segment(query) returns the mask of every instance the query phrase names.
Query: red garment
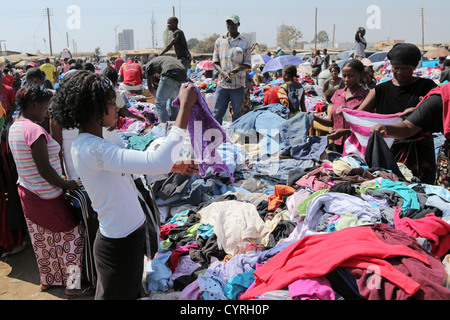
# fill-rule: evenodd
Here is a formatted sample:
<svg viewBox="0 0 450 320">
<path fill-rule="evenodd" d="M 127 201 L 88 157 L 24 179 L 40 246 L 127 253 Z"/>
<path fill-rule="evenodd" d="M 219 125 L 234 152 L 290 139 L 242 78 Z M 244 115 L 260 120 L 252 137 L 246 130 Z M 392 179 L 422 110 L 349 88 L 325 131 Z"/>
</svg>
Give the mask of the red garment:
<svg viewBox="0 0 450 320">
<path fill-rule="evenodd" d="M 114 63 L 114 68 L 115 68 L 117 72 L 119 72 L 122 65 L 123 65 L 124 61 L 122 58 L 117 58 Z"/>
<path fill-rule="evenodd" d="M 177 266 L 178 266 L 179 262 L 179 258 L 181 255 L 189 253 L 190 248 L 193 248 L 198 249 L 198 245 L 196 243 L 192 243 L 184 246 L 177 247 L 176 249 L 171 251 L 171 256 L 169 257 L 168 264 L 168 268 L 174 273 Z"/>
<path fill-rule="evenodd" d="M 160 240 L 163 240 L 169 233 L 171 229 L 178 226 L 178 224 L 174 223 L 176 224 L 166 224 L 161 226 L 160 229 Z"/>
<path fill-rule="evenodd" d="M 241 299 L 245 300 L 254 298 L 266 292 L 281 289 L 299 279 L 319 277 L 327 274 L 339 266 L 348 267 L 354 267 L 379 271 L 382 277 L 386 278 L 400 288 L 410 296 L 420 289 L 420 285 L 387 262 L 383 260 L 390 257 L 401 256 L 414 257 L 429 266 L 427 257 L 403 245 L 392 245 L 383 243 L 367 225 L 360 227 L 350 227 L 342 230 L 329 233 L 307 236 L 289 246 L 281 251 L 254 272 L 255 280 L 255 286 L 242 295 Z"/>
<path fill-rule="evenodd" d="M 270 196 L 269 195 L 268 202 L 269 200 L 268 209 L 270 211 L 272 211 L 279 207 L 283 202 L 283 196 L 289 195 L 294 193 L 296 190 L 292 187 L 284 185 L 276 185 L 274 190 L 274 194 Z"/>
<path fill-rule="evenodd" d="M 135 61 L 131 59 L 129 59 L 126 63 L 122 65 L 120 71 L 120 75 L 123 76 L 123 83 L 126 85 L 135 86 L 133 85 L 138 85 L 142 84 L 142 79 L 141 77 L 143 72 L 141 66 L 137 63 L 133 62 Z"/>
<path fill-rule="evenodd" d="M 68 232 L 74 229 L 79 224 L 79 220 L 75 213 L 72 210 L 63 193 L 55 199 L 43 199 L 34 193 L 19 185 L 18 186 L 18 192 L 20 197 L 21 203 L 25 217 L 34 223 L 44 228 L 53 232 Z"/>
<path fill-rule="evenodd" d="M 277 104 L 281 104 L 285 106 L 288 106 L 289 104 L 287 95 L 283 89 L 277 86 L 277 87 L 270 88 L 272 87 L 267 87 L 263 89 L 265 93 L 264 96 L 264 105 Z"/>
<path fill-rule="evenodd" d="M 14 76 L 9 74 L 5 74 L 3 80 L 3 84 L 8 86 L 12 87 L 14 82 Z"/>
<path fill-rule="evenodd" d="M 323 102 L 318 102 L 315 106 L 315 110 L 318 112 L 323 112 L 327 110 L 328 105 Z"/>
<path fill-rule="evenodd" d="M 16 101 L 16 96 L 14 91 L 12 87 L 5 85 L 0 84 L 1 85 L 0 92 L 0 100 L 7 115 L 10 111 L 12 102 Z"/>
<path fill-rule="evenodd" d="M 404 218 L 400 218 L 398 210 L 395 211 L 394 218 L 394 224 L 396 229 L 401 230 L 410 235 L 416 238 L 424 238 L 428 240 L 432 246 L 431 253 L 438 257 L 444 256 L 450 248 L 450 224 L 438 217 L 437 217 L 432 213 L 428 214 L 424 217 L 419 219 Z"/>
<path fill-rule="evenodd" d="M 396 300 L 450 300 L 450 290 L 441 284 L 446 276 L 446 270 L 440 259 L 429 252 L 417 242 L 416 238 L 385 224 L 378 223 L 370 227 L 374 233 L 382 242 L 389 244 L 404 245 L 427 257 L 431 266 L 427 266 L 417 259 L 404 256 L 391 257 L 385 260 L 391 264 L 398 270 L 421 285 L 421 287 L 413 296 L 409 296 L 396 286 L 384 277 L 378 277 L 371 272 L 367 272 L 367 270 L 356 268 L 345 268 L 357 280 L 359 292 L 364 299 L 369 300 L 383 300 L 387 301 Z"/>
</svg>

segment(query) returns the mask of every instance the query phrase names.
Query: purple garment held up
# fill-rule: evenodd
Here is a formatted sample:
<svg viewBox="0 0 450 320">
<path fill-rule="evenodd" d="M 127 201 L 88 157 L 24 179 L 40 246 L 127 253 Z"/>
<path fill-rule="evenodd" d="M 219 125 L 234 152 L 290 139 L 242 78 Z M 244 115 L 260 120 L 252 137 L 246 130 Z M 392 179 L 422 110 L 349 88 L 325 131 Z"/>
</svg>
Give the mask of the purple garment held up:
<svg viewBox="0 0 450 320">
<path fill-rule="evenodd" d="M 223 172 L 228 173 L 233 184 L 234 180 L 233 174 L 227 165 L 223 160 L 217 149 L 222 143 L 228 142 L 232 142 L 222 127 L 213 117 L 210 110 L 199 89 L 194 85 L 197 92 L 198 98 L 196 103 L 193 107 L 189 118 L 187 128 L 193 149 L 195 160 L 198 162 L 199 172 L 202 177 L 206 176 L 207 167 L 210 167 L 213 174 Z M 180 107 L 180 102 L 178 97 L 171 103 L 175 107 Z M 188 82 L 183 85 L 187 86 Z"/>
</svg>

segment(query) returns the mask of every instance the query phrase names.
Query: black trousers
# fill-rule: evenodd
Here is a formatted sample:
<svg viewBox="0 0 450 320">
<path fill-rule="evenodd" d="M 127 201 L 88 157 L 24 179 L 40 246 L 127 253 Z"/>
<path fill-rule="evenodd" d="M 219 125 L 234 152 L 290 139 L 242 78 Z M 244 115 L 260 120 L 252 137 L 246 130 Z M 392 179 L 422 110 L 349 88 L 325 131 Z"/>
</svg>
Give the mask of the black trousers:
<svg viewBox="0 0 450 320">
<path fill-rule="evenodd" d="M 142 283 L 145 249 L 145 228 L 141 227 L 126 237 L 117 239 L 108 238 L 104 236 L 98 230 L 94 245 L 94 255 L 97 274 L 97 282 L 95 300 L 135 300 L 139 298 L 139 294 Z"/>
</svg>

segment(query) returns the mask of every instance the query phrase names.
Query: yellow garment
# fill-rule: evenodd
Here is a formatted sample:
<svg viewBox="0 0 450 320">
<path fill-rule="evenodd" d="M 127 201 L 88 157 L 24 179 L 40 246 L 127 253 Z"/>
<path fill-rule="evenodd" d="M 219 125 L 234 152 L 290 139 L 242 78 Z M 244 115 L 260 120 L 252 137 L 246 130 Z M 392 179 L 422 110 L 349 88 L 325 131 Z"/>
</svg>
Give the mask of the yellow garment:
<svg viewBox="0 0 450 320">
<path fill-rule="evenodd" d="M 46 78 L 50 80 L 53 84 L 55 80 L 54 77 L 54 73 L 56 73 L 56 68 L 53 64 L 49 63 L 45 63 L 39 68 L 46 73 Z"/>
<path fill-rule="evenodd" d="M 284 210 L 276 214 L 273 219 L 267 220 L 265 222 L 266 226 L 269 231 L 269 233 L 262 239 L 261 243 L 265 246 L 267 246 L 270 238 L 270 235 L 275 229 L 281 221 L 289 221 L 290 219 L 290 214 L 288 210 Z"/>
<path fill-rule="evenodd" d="M 336 175 L 341 176 L 343 171 L 351 169 L 351 166 L 347 163 L 344 161 L 340 160 L 336 160 L 332 162 L 333 167 L 333 171 Z"/>
</svg>

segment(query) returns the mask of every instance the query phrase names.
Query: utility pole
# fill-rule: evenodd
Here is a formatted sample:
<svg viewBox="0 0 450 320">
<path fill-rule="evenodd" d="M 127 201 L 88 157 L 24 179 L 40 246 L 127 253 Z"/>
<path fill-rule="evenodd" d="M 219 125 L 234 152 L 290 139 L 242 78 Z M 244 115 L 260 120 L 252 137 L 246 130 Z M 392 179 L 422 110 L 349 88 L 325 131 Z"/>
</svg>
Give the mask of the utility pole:
<svg viewBox="0 0 450 320">
<path fill-rule="evenodd" d="M 315 11 L 315 42 L 314 44 L 315 48 L 315 52 L 317 49 L 317 12 L 318 10 L 316 6 Z"/>
<path fill-rule="evenodd" d="M 115 32 L 115 49 L 116 53 L 118 51 L 117 36 L 117 29 L 119 26 L 120 25 L 116 25 L 114 28 Z"/>
<path fill-rule="evenodd" d="M 157 44 L 156 37 L 155 39 L 155 34 L 156 20 L 154 16 L 154 12 L 152 10 L 152 17 L 151 21 L 152 31 L 152 47 L 153 49 L 156 48 Z"/>
<path fill-rule="evenodd" d="M 335 24 L 333 24 L 333 42 L 332 43 L 334 49 L 335 46 Z"/>
<path fill-rule="evenodd" d="M 175 17 L 175 6 L 173 6 L 173 17 Z"/>
<path fill-rule="evenodd" d="M 49 37 L 49 41 L 50 53 L 51 57 L 53 55 L 52 50 L 52 44 L 51 35 L 50 18 L 50 11 L 48 7 L 47 10 L 48 25 Z"/>
<path fill-rule="evenodd" d="M 425 9 L 421 8 L 422 24 L 422 50 L 424 50 L 424 10 Z"/>
<path fill-rule="evenodd" d="M 66 38 L 67 48 L 69 48 L 69 39 L 68 32 L 66 32 Z"/>
</svg>

